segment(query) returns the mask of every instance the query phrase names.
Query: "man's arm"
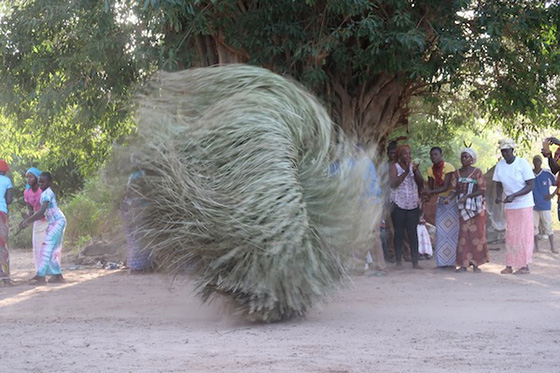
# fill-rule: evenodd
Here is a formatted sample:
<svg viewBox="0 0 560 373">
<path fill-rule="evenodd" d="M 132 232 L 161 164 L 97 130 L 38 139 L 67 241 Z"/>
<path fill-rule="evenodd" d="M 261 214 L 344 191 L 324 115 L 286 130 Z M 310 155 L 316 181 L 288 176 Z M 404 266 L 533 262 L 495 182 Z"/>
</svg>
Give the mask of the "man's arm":
<svg viewBox="0 0 560 373">
<path fill-rule="evenodd" d="M 530 179 L 525 181 L 525 186 L 520 190 L 506 197 L 503 202 L 508 203 L 512 202 L 515 198 L 526 194 L 532 191 L 534 186 L 534 179 Z"/>
<path fill-rule="evenodd" d="M 498 204 L 502 202 L 503 190 L 503 186 L 501 182 L 496 182 L 496 194 L 495 203 Z"/>
</svg>

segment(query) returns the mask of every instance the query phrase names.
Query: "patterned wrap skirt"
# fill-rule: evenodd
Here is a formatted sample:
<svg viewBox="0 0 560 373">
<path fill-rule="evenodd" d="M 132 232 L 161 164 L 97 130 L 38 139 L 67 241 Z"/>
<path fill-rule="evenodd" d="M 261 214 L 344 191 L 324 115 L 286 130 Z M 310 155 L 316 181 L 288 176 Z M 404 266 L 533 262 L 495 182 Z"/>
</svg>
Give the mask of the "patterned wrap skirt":
<svg viewBox="0 0 560 373">
<path fill-rule="evenodd" d="M 435 248 L 436 264 L 438 267 L 449 266 L 455 266 L 456 260 L 456 255 L 459 232 L 459 212 L 457 206 L 456 199 L 454 199 L 447 204 L 444 204 L 445 197 L 438 197 L 438 200 L 436 210 L 436 233 Z"/>
</svg>

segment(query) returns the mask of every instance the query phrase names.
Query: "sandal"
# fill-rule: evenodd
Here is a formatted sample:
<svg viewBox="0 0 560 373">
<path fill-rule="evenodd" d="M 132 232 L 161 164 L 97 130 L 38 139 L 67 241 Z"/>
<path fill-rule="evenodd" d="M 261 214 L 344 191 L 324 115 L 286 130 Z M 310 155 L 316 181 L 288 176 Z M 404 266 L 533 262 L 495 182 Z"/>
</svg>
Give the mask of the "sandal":
<svg viewBox="0 0 560 373">
<path fill-rule="evenodd" d="M 521 268 L 514 272 L 514 274 L 518 275 L 523 274 L 530 274 L 530 271 L 528 267 L 524 267 L 522 268 Z"/>
<path fill-rule="evenodd" d="M 8 278 L 3 278 L 1 283 L 2 285 L 2 287 L 7 287 L 14 286 L 14 283 Z"/>
<path fill-rule="evenodd" d="M 467 270 L 467 268 L 465 267 L 460 267 L 455 270 L 457 272 L 466 272 Z"/>
<path fill-rule="evenodd" d="M 504 274 L 512 274 L 513 272 L 512 268 L 508 266 L 499 273 Z"/>
</svg>

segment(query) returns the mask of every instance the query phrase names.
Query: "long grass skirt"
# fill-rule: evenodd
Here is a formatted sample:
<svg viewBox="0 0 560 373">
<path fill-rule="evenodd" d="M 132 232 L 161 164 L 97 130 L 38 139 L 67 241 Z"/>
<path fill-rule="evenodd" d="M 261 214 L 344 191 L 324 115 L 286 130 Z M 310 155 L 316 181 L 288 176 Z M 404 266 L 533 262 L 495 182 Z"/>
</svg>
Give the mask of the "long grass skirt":
<svg viewBox="0 0 560 373">
<path fill-rule="evenodd" d="M 506 237 L 505 246 L 506 254 L 505 256 L 506 266 L 517 267 L 521 268 L 531 263 L 534 245 L 533 207 L 528 207 L 519 209 L 505 209 L 506 225 Z"/>
<path fill-rule="evenodd" d="M 456 255 L 459 231 L 459 214 L 455 198 L 450 203 L 446 204 L 443 203 L 444 197 L 439 197 L 436 209 L 436 233 L 435 248 L 436 264 L 438 267 L 445 266 L 454 266 L 456 262 Z"/>
</svg>

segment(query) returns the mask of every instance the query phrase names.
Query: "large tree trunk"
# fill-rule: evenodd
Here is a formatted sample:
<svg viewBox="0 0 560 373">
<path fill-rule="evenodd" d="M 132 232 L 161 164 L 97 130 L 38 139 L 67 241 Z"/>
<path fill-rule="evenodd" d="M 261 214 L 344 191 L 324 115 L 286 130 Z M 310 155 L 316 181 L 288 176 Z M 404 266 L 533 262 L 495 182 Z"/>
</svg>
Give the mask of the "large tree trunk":
<svg viewBox="0 0 560 373">
<path fill-rule="evenodd" d="M 360 142 L 366 144 L 384 144 L 391 131 L 397 127 L 406 124 L 408 113 L 407 106 L 409 99 L 408 89 L 398 76 L 383 73 L 374 76 L 364 84 L 355 86 L 347 83 L 344 77 L 332 75 L 328 91 L 332 91 L 335 101 L 330 109 L 333 120 L 341 126 L 346 134 L 353 136 Z"/>
</svg>

